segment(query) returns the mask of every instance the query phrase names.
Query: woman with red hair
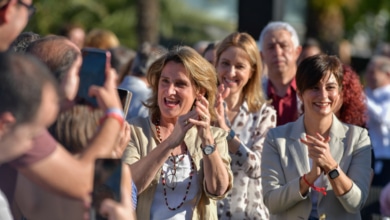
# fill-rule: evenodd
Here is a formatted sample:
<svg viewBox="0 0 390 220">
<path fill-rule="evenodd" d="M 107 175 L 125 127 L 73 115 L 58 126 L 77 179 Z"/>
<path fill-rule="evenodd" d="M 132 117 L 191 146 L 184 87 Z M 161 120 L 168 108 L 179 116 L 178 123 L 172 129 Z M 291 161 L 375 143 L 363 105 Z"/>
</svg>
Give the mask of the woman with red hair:
<svg viewBox="0 0 390 220">
<path fill-rule="evenodd" d="M 342 84 L 343 89 L 341 98 L 339 103 L 339 107 L 335 109 L 335 114 L 338 118 L 342 122 L 359 126 L 365 127 L 366 121 L 367 120 L 366 115 L 366 110 L 367 110 L 365 102 L 365 97 L 362 84 L 361 83 L 359 77 L 353 69 L 349 66 L 343 64 L 343 70 L 344 74 Z"/>
</svg>

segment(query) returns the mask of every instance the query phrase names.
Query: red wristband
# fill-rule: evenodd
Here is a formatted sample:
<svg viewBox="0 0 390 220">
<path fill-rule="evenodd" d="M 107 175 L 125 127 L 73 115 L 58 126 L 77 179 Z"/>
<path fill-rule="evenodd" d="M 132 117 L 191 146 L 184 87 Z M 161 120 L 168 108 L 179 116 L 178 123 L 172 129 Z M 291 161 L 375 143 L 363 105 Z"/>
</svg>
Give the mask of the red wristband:
<svg viewBox="0 0 390 220">
<path fill-rule="evenodd" d="M 327 194 L 326 191 L 325 187 L 317 187 L 313 184 L 310 184 L 307 180 L 305 176 L 307 174 L 304 174 L 303 177 L 302 177 L 305 183 L 314 190 L 321 193 L 325 196 Z"/>
<path fill-rule="evenodd" d="M 122 127 L 124 123 L 124 118 L 120 115 L 116 113 L 112 112 L 107 114 L 102 118 L 100 120 L 100 124 L 104 124 L 102 123 L 108 118 L 113 118 L 117 120 Z"/>
</svg>

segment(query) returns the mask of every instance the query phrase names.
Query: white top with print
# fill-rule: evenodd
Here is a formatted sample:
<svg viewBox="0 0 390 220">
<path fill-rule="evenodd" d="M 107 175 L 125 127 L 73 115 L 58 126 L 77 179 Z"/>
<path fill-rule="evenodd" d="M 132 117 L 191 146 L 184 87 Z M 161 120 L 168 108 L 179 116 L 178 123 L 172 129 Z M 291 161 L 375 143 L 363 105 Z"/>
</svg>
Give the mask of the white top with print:
<svg viewBox="0 0 390 220">
<path fill-rule="evenodd" d="M 267 209 L 263 202 L 261 179 L 261 153 L 263 148 L 263 144 L 268 130 L 276 126 L 276 112 L 273 107 L 267 104 L 263 104 L 261 108 L 258 112 L 254 113 L 249 112 L 247 102 L 244 102 L 238 114 L 232 123 L 230 128 L 235 131 L 236 135 L 241 141 L 241 145 L 236 154 L 230 154 L 232 159 L 231 166 L 234 177 L 233 188 L 225 199 L 218 201 L 218 219 L 269 219 L 269 214 Z"/>
</svg>

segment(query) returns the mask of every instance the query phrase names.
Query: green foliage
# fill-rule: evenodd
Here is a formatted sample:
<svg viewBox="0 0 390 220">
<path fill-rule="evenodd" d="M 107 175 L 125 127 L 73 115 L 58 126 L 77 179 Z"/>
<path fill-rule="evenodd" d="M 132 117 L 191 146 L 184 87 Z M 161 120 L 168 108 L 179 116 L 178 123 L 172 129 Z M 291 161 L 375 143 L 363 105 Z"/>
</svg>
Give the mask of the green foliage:
<svg viewBox="0 0 390 220">
<path fill-rule="evenodd" d="M 137 48 L 137 40 L 136 25 L 137 21 L 136 4 L 136 0 L 68 0 L 64 1 L 50 0 L 34 0 L 34 4 L 37 9 L 37 13 L 33 16 L 26 29 L 43 35 L 52 34 L 57 34 L 62 25 L 66 23 L 73 23 L 81 25 L 88 31 L 94 28 L 106 28 L 114 32 L 118 37 L 121 43 L 131 48 Z M 180 0 L 157 0 L 160 4 L 161 9 L 160 30 L 159 30 L 162 43 L 169 45 L 179 42 L 190 45 L 199 40 L 214 40 L 219 39 L 235 29 L 234 25 L 227 22 L 211 18 L 203 12 L 199 11 L 190 11 Z"/>
<path fill-rule="evenodd" d="M 162 18 L 160 31 L 163 39 L 164 38 L 172 39 L 173 43 L 192 45 L 198 41 L 203 40 L 213 41 L 222 39 L 223 38 L 230 33 L 236 30 L 236 26 L 228 21 L 223 21 L 213 18 L 205 12 L 200 10 L 195 10 L 187 7 L 179 0 L 165 0 L 162 9 Z"/>
<path fill-rule="evenodd" d="M 365 30 L 371 37 L 371 41 L 372 46 L 381 41 L 390 41 L 390 19 L 385 17 L 390 14 L 390 0 L 360 0 L 355 9 L 353 10 L 344 10 L 345 20 L 345 25 L 347 32 L 347 37 L 351 37 L 358 31 Z"/>
<path fill-rule="evenodd" d="M 27 30 L 36 32 L 42 35 L 53 34 L 57 34 L 62 25 L 69 23 L 73 23 L 81 25 L 88 31 L 94 28 L 106 28 L 116 33 L 122 44 L 131 47 L 136 47 L 135 22 L 136 22 L 135 13 L 135 1 L 119 0 L 102 0 L 98 1 L 94 0 L 73 0 L 65 1 L 43 0 L 35 0 L 33 4 L 37 7 L 37 12 L 29 23 Z"/>
</svg>

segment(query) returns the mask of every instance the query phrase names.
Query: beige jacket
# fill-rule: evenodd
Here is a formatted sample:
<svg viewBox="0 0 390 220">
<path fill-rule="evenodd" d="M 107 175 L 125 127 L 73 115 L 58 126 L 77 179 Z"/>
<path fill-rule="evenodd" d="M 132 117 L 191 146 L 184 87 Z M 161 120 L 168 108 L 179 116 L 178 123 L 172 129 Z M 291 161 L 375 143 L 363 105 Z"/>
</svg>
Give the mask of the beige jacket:
<svg viewBox="0 0 390 220">
<path fill-rule="evenodd" d="M 203 153 L 200 147 L 201 141 L 197 134 L 197 130 L 194 126 L 187 133 L 184 140 L 191 156 L 195 164 L 199 181 L 197 185 L 193 185 L 198 187 L 198 194 L 195 199 L 196 201 L 192 219 L 195 220 L 202 220 L 206 219 L 211 220 L 217 219 L 217 215 L 216 200 L 223 199 L 231 188 L 233 177 L 230 166 L 231 159 L 228 152 L 228 147 L 226 139 L 227 133 L 222 129 L 211 127 L 216 146 L 229 174 L 229 190 L 224 195 L 217 197 L 208 193 L 205 187 L 202 161 Z M 157 135 L 155 125 L 151 122 L 150 118 L 144 118 L 138 117 L 130 120 L 131 134 L 131 139 L 129 144 L 124 153 L 122 158 L 125 163 L 132 164 L 139 160 L 146 155 L 157 146 Z M 159 170 L 156 174 L 154 179 L 148 188 L 138 196 L 137 213 L 137 219 L 150 219 L 150 210 L 157 185 L 161 180 Z"/>
</svg>

